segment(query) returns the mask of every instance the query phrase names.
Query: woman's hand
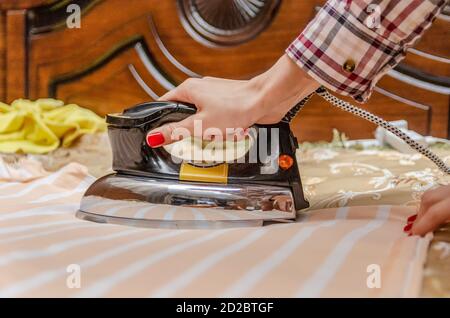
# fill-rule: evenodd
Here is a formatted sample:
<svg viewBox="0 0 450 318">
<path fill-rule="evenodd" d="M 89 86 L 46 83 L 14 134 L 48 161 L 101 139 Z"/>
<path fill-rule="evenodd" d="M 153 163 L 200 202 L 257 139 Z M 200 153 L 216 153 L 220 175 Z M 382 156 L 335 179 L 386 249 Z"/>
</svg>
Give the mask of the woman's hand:
<svg viewBox="0 0 450 318">
<path fill-rule="evenodd" d="M 441 225 L 450 221 L 450 185 L 442 186 L 428 191 L 423 194 L 419 210 L 416 219 L 410 219 L 412 225 L 404 230 L 410 230 L 410 233 L 414 235 L 423 235 L 438 228 Z"/>
<path fill-rule="evenodd" d="M 319 87 L 318 83 L 307 76 L 288 56 L 284 55 L 273 67 L 266 72 L 250 80 L 231 80 L 207 77 L 200 79 L 188 79 L 176 88 L 162 96 L 159 100 L 168 101 L 176 101 L 194 104 L 197 108 L 197 113 L 181 121 L 165 125 L 150 132 L 147 140 L 152 147 L 158 147 L 186 137 L 186 133 L 192 136 L 202 137 L 206 139 L 217 138 L 225 139 L 229 137 L 230 131 L 241 132 L 255 123 L 266 124 L 278 123 L 290 109 L 299 101 Z M 230 136 L 235 136 L 234 132 Z"/>
</svg>

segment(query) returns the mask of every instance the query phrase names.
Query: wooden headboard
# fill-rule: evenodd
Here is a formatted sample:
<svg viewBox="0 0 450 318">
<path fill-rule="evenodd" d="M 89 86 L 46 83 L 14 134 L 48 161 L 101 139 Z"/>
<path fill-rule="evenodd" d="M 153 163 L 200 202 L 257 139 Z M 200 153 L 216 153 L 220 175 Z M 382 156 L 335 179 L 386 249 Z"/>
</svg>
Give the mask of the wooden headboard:
<svg viewBox="0 0 450 318">
<path fill-rule="evenodd" d="M 324 1 L 320 0 L 245 0 L 239 1 L 177 0 L 1 0 L 0 8 L 0 100 L 9 102 L 17 98 L 54 97 L 92 109 L 100 114 L 120 111 L 137 103 L 154 99 L 189 77 L 205 75 L 238 79 L 248 78 L 265 70 L 274 63 L 313 16 Z M 363 107 L 389 120 L 407 119 L 411 128 L 421 133 L 444 137 L 449 136 L 450 50 L 450 14 L 445 10 L 417 46 L 409 52 L 407 59 L 380 82 L 370 102 Z M 333 108 L 315 96 L 293 123 L 293 129 L 301 140 L 330 140 L 332 128 L 336 128 L 352 138 L 371 138 L 375 127 L 362 120 Z M 66 21 L 69 15 L 67 6 L 76 3 L 81 9 L 81 28 L 67 28 Z"/>
</svg>

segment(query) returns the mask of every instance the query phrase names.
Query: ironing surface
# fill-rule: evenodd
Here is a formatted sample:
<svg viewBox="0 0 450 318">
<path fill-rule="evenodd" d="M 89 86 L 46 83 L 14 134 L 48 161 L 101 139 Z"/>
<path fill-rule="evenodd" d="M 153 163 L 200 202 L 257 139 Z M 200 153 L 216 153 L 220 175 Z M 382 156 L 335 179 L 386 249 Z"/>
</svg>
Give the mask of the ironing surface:
<svg viewBox="0 0 450 318">
<path fill-rule="evenodd" d="M 0 235 L 3 243 L 0 248 L 2 273 L 9 273 L 0 277 L 0 295 L 4 297 L 25 296 L 70 296 L 74 297 L 93 296 L 138 296 L 142 297 L 163 296 L 277 296 L 416 296 L 420 287 L 421 267 L 428 240 L 403 236 L 401 230 L 405 217 L 414 211 L 410 208 L 385 206 L 338 208 L 316 211 L 298 223 L 273 225 L 260 228 L 239 228 L 224 230 L 178 230 L 148 229 L 100 224 L 78 220 L 74 217 L 82 192 L 93 179 L 87 176 L 85 167 L 73 163 L 55 173 L 28 183 L 3 184 L 3 194 L 8 196 L 0 209 Z M 391 276 L 379 289 L 369 289 L 365 286 L 367 265 L 379 263 L 384 274 Z M 82 289 L 71 289 L 66 287 L 67 266 L 78 263 L 82 269 Z M 166 209 L 166 217 L 171 218 L 170 209 Z"/>
<path fill-rule="evenodd" d="M 428 161 L 416 155 L 404 155 L 391 151 L 344 151 L 344 156 L 335 149 L 319 148 L 302 152 L 301 158 L 307 195 L 313 207 L 307 218 L 303 217 L 297 223 L 272 225 L 266 227 L 217 230 L 181 230 L 147 229 L 85 222 L 74 217 L 82 193 L 94 179 L 88 176 L 85 168 L 77 164 L 71 164 L 59 170 L 22 183 L 4 183 L 2 187 L 3 195 L 10 196 L 0 209 L 1 271 L 9 275 L 0 275 L 0 296 L 144 296 L 228 296 L 344 296 L 367 297 L 419 296 L 423 272 L 422 267 L 430 238 L 408 237 L 401 231 L 407 216 L 415 212 L 414 203 L 420 187 L 450 181 L 437 173 Z M 65 284 L 68 264 L 78 264 L 83 267 L 82 289 L 68 289 Z M 385 278 L 380 289 L 370 289 L 365 286 L 369 264 L 379 264 Z M 161 207 L 159 212 L 170 218 L 170 209 Z M 387 165 L 382 168 L 376 166 L 383 157 Z M 443 158 L 448 158 L 450 152 L 438 151 Z M 330 192 L 337 193 L 340 188 L 340 197 L 330 197 Z M 194 208 L 191 217 L 199 216 Z M 27 165 L 15 165 L 16 170 Z M 357 205 L 353 207 L 338 207 L 342 205 Z M 11 175 L 21 175 L 16 171 Z"/>
</svg>

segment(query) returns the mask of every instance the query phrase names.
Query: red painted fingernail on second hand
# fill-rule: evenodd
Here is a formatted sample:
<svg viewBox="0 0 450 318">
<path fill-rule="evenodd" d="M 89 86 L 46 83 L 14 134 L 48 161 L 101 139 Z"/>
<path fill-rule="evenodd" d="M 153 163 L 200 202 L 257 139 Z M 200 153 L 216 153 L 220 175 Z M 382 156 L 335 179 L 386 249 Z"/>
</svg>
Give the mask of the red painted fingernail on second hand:
<svg viewBox="0 0 450 318">
<path fill-rule="evenodd" d="M 405 232 L 409 232 L 411 229 L 413 224 L 411 223 L 409 224 L 408 224 L 404 227 L 403 231 Z"/>
<path fill-rule="evenodd" d="M 153 148 L 158 146 L 164 143 L 165 139 L 162 133 L 160 132 L 155 132 L 157 133 L 148 134 L 146 140 L 148 145 Z"/>
<path fill-rule="evenodd" d="M 417 218 L 417 214 L 416 214 L 414 215 L 413 215 L 409 217 L 408 216 L 407 222 L 409 223 L 414 222 Z"/>
</svg>

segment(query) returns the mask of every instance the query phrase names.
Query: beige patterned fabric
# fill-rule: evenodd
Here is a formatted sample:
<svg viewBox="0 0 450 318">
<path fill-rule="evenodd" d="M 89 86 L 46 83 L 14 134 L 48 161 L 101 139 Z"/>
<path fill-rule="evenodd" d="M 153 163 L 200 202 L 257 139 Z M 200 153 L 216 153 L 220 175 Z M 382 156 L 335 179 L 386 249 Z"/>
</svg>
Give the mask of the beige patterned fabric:
<svg viewBox="0 0 450 318">
<path fill-rule="evenodd" d="M 439 171 L 430 161 L 418 154 L 403 154 L 393 150 L 368 149 L 363 150 L 336 148 L 329 145 L 305 150 L 298 153 L 297 158 L 300 163 L 300 171 L 306 196 L 310 199 L 311 209 L 334 207 L 348 205 L 352 206 L 365 205 L 385 204 L 409 206 L 415 207 L 419 202 L 421 194 L 428 189 L 441 185 L 450 184 L 450 177 Z M 450 147 L 433 149 L 437 154 L 447 162 L 450 162 Z"/>
</svg>

